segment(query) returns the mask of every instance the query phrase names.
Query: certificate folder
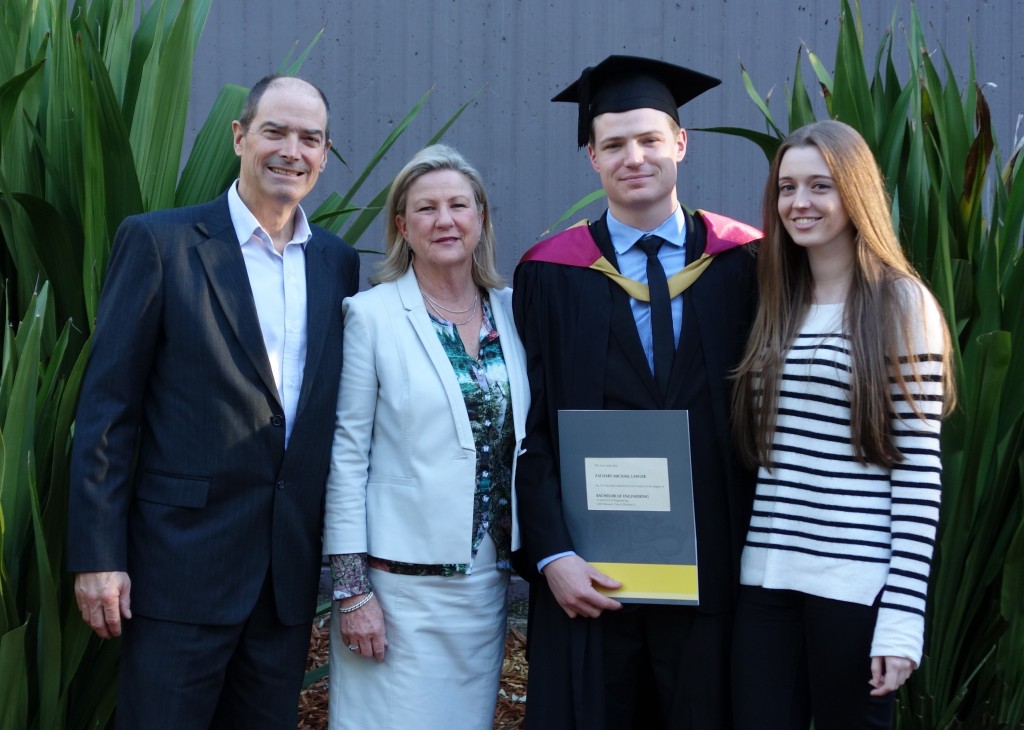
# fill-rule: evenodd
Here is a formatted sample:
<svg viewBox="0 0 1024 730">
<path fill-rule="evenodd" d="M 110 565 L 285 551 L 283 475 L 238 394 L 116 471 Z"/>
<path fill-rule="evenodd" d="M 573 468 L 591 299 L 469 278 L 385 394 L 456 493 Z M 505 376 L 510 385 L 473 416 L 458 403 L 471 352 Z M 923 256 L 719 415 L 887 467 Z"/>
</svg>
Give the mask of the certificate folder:
<svg viewBox="0 0 1024 730">
<path fill-rule="evenodd" d="M 602 572 L 623 583 L 622 589 L 602 592 L 623 602 L 699 605 L 699 586 L 687 411 L 672 410 L 597 411 L 559 410 L 562 510 L 576 553 Z"/>
</svg>

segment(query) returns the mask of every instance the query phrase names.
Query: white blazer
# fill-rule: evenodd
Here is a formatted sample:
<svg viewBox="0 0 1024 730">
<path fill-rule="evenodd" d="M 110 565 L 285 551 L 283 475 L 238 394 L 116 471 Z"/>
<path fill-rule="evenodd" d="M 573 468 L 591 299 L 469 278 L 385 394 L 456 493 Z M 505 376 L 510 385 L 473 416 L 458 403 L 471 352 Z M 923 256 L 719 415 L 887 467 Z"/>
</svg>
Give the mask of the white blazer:
<svg viewBox="0 0 1024 730">
<path fill-rule="evenodd" d="M 457 378 L 428 315 L 412 268 L 396 281 L 384 283 L 344 300 L 344 351 L 330 474 L 327 482 L 324 554 L 367 553 L 379 558 L 419 564 L 470 563 L 474 497 L 476 486 L 476 451 L 471 425 Z M 517 456 L 524 433 L 529 397 L 524 351 L 513 322 L 510 289 L 489 290 L 491 308 L 509 377 Z M 513 549 L 519 548 L 513 467 Z"/>
</svg>

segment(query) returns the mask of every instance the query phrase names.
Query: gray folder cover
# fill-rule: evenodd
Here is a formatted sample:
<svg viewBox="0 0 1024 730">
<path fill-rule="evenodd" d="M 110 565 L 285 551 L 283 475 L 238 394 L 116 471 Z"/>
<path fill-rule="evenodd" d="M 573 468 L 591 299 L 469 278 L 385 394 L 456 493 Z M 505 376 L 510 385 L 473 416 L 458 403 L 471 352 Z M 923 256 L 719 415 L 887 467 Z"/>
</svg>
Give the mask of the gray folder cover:
<svg viewBox="0 0 1024 730">
<path fill-rule="evenodd" d="M 588 411 L 584 410 L 559 411 L 559 429 L 563 515 L 578 555 L 625 584 L 622 591 L 607 594 L 628 602 L 697 604 L 697 555 L 694 516 L 688 413 L 681 410 Z"/>
</svg>

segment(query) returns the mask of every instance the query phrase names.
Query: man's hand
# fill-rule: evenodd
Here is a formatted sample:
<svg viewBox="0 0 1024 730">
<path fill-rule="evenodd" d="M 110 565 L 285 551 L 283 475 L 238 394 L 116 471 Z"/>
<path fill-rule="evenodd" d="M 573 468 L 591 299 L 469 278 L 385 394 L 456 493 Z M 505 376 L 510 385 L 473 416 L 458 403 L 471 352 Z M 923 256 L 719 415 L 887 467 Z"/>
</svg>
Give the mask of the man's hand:
<svg viewBox="0 0 1024 730">
<path fill-rule="evenodd" d="M 894 691 L 904 684 L 916 667 L 914 662 L 907 658 L 887 656 L 876 656 L 871 659 L 872 678 L 869 683 L 873 688 L 870 694 L 874 696 L 882 696 Z"/>
<path fill-rule="evenodd" d="M 602 594 L 595 589 L 594 585 L 613 590 L 621 587 L 621 583 L 598 571 L 577 555 L 569 555 L 557 559 L 545 566 L 542 572 L 556 600 L 570 618 L 581 616 L 596 618 L 605 610 L 617 610 L 622 607 L 619 602 Z"/>
<path fill-rule="evenodd" d="M 341 638 L 350 651 L 368 658 L 373 657 L 378 663 L 383 661 L 386 648 L 388 644 L 382 609 L 374 595 L 364 606 L 347 613 L 339 613 L 339 629 Z M 354 596 L 342 600 L 339 605 L 344 608 L 357 603 L 364 596 Z"/>
<path fill-rule="evenodd" d="M 75 595 L 77 604 L 84 621 L 90 625 L 97 635 L 104 639 L 121 636 L 121 618 L 130 619 L 130 591 L 131 583 L 127 572 L 93 572 L 77 574 L 75 580 Z"/>
</svg>

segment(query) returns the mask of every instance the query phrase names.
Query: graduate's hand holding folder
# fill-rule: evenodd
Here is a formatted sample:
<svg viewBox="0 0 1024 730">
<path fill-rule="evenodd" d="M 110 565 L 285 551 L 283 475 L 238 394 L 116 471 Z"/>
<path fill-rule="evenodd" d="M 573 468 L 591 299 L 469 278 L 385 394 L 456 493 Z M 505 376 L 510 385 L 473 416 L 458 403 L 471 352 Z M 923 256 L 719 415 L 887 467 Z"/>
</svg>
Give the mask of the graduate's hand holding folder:
<svg viewBox="0 0 1024 730">
<path fill-rule="evenodd" d="M 568 555 L 557 559 L 545 566 L 543 573 L 556 600 L 570 618 L 582 617 L 597 618 L 603 611 L 620 609 L 622 604 L 600 592 L 594 586 L 613 591 L 622 587 L 620 582 L 602 573 L 577 555 Z"/>
</svg>

